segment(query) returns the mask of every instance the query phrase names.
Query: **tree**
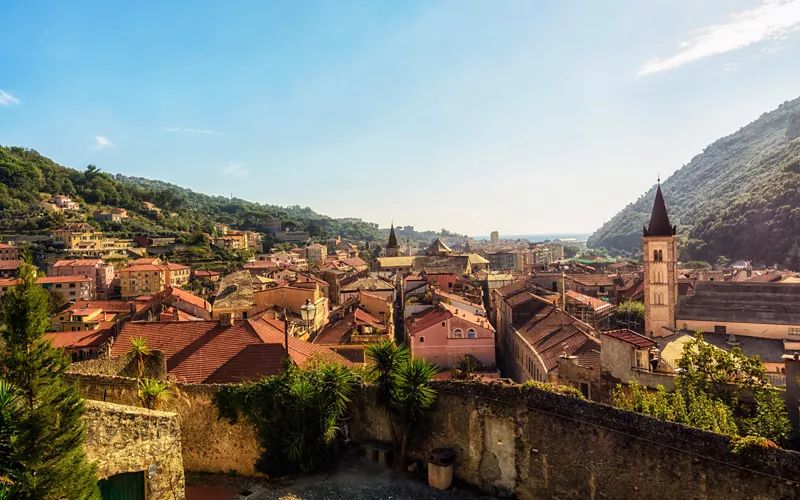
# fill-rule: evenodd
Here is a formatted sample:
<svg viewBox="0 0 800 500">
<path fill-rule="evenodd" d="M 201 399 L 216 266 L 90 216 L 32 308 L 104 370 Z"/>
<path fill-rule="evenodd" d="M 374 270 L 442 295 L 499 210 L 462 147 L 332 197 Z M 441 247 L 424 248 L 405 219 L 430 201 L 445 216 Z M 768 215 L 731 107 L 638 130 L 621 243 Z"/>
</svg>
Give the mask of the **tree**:
<svg viewBox="0 0 800 500">
<path fill-rule="evenodd" d="M 31 264 L 24 262 L 20 267 L 20 283 L 6 294 L 2 317 L 5 328 L 1 333 L 4 345 L 0 353 L 0 365 L 5 366 L 4 378 L 16 388 L 17 429 L 12 442 L 11 453 L 25 467 L 12 478 L 18 491 L 14 498 L 28 499 L 63 498 L 100 499 L 97 483 L 96 467 L 88 462 L 84 450 L 85 428 L 82 418 L 85 408 L 77 388 L 62 379 L 69 363 L 63 351 L 54 349 L 43 337 L 49 325 L 47 293 L 37 284 L 37 272 Z"/>
<path fill-rule="evenodd" d="M 13 497 L 16 491 L 14 480 L 15 476 L 23 469 L 23 465 L 16 460 L 13 454 L 12 438 L 17 433 L 18 414 L 16 410 L 17 392 L 11 384 L 0 378 L 0 500 Z"/>
<path fill-rule="evenodd" d="M 150 355 L 152 351 L 147 343 L 147 339 L 143 337 L 131 338 L 131 348 L 128 352 L 137 360 L 137 378 L 141 379 L 144 375 L 144 360 L 146 356 Z"/>
<path fill-rule="evenodd" d="M 339 429 L 339 422 L 346 409 L 354 390 L 355 376 L 349 368 L 333 364 L 311 364 L 302 370 L 289 361 L 285 360 L 282 374 L 240 386 L 227 385 L 215 394 L 214 401 L 221 417 L 235 423 L 241 414 L 256 427 L 263 453 L 255 463 L 255 469 L 273 477 L 300 472 L 310 472 L 324 465 L 331 451 L 331 445 Z"/>
<path fill-rule="evenodd" d="M 724 267 L 728 264 L 729 260 L 728 258 L 722 255 L 720 255 L 716 261 L 716 265 L 717 269 L 723 268 Z"/>
<path fill-rule="evenodd" d="M 465 380 L 469 381 L 477 378 L 476 372 L 477 368 L 477 364 L 475 360 L 472 356 L 464 356 L 458 360 L 458 362 L 451 368 L 450 372 L 453 379 L 460 380 Z"/>
<path fill-rule="evenodd" d="M 138 382 L 138 395 L 144 407 L 150 409 L 157 409 L 160 402 L 168 399 L 170 395 L 167 383 L 154 379 L 140 378 Z"/>
<path fill-rule="evenodd" d="M 702 261 L 690 261 L 683 264 L 683 267 L 689 269 L 711 269 L 712 267 L 708 262 Z"/>
<path fill-rule="evenodd" d="M 436 391 L 432 388 L 430 383 L 432 379 L 438 372 L 438 368 L 421 358 L 415 358 L 400 365 L 397 370 L 392 404 L 400 417 L 402 433 L 400 453 L 397 466 L 397 470 L 405 470 L 407 461 L 408 442 L 410 434 L 415 427 L 423 418 L 436 399 Z"/>
<path fill-rule="evenodd" d="M 755 436 L 767 439 L 779 444 L 784 443 L 789 435 L 790 425 L 783 400 L 769 383 L 766 371 L 758 356 L 748 357 L 736 346 L 729 353 L 705 342 L 700 334 L 684 345 L 682 355 L 677 364 L 678 371 L 674 391 L 668 393 L 660 385 L 656 392 L 651 392 L 639 385 L 633 380 L 627 391 L 620 386 L 614 391 L 614 405 L 627 410 L 633 411 L 715 432 L 736 436 Z M 742 404 L 739 399 L 743 389 L 755 396 L 755 405 Z"/>
<path fill-rule="evenodd" d="M 404 346 L 398 346 L 390 340 L 368 346 L 365 354 L 373 363 L 369 374 L 374 377 L 377 388 L 376 405 L 383 410 L 386 416 L 395 453 L 398 458 L 397 469 L 404 469 L 407 458 L 407 446 L 411 431 L 435 401 L 436 393 L 429 383 L 438 371 L 436 367 L 419 358 L 411 360 L 408 348 Z M 399 435 L 396 426 L 400 427 Z"/>
</svg>

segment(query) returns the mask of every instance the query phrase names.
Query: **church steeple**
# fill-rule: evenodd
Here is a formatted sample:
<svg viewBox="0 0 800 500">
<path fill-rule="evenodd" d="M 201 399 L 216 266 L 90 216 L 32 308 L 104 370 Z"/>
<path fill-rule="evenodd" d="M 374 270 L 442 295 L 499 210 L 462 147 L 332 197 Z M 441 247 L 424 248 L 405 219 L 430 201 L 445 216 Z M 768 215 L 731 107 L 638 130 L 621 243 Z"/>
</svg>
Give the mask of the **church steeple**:
<svg viewBox="0 0 800 500">
<path fill-rule="evenodd" d="M 394 227 L 392 222 L 389 235 L 389 238 L 386 249 L 393 248 L 397 248 L 398 246 L 397 240 Z"/>
<path fill-rule="evenodd" d="M 653 207 L 649 226 L 645 227 L 643 233 L 645 237 L 650 236 L 657 237 L 672 236 L 676 234 L 676 227 L 671 225 L 660 186 L 660 178 Z"/>
<path fill-rule="evenodd" d="M 396 236 L 394 227 L 392 221 L 388 242 L 386 248 L 386 257 L 395 257 L 399 256 L 399 247 Z"/>
</svg>

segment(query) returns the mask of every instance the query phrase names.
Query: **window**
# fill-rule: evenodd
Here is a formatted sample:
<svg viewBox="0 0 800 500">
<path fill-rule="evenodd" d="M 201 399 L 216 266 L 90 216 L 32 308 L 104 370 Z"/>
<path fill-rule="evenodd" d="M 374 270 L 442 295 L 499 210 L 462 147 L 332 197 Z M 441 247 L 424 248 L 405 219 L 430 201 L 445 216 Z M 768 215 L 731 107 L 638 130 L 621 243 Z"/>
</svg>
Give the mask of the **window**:
<svg viewBox="0 0 800 500">
<path fill-rule="evenodd" d="M 580 384 L 580 388 L 579 389 L 581 393 L 586 399 L 590 399 L 590 393 L 589 384 L 581 382 Z"/>
<path fill-rule="evenodd" d="M 425 339 L 425 337 L 424 336 L 420 336 L 419 339 L 419 343 L 424 343 Z"/>
<path fill-rule="evenodd" d="M 558 283 L 555 281 L 553 281 L 552 284 L 552 291 L 558 291 Z"/>
<path fill-rule="evenodd" d="M 721 334 L 726 334 L 726 327 L 725 325 L 719 326 L 721 325 L 715 325 L 714 329 L 714 333 Z"/>
<path fill-rule="evenodd" d="M 476 338 L 476 331 L 473 329 L 469 329 L 467 332 L 467 338 L 474 339 Z"/>
<path fill-rule="evenodd" d="M 605 286 L 601 286 L 600 285 L 599 290 L 601 293 L 605 293 Z"/>
<path fill-rule="evenodd" d="M 458 328 L 454 330 L 454 337 L 457 338 L 463 338 L 463 330 L 459 328 Z"/>
<path fill-rule="evenodd" d="M 800 327 L 789 327 L 789 335 L 800 335 Z"/>
<path fill-rule="evenodd" d="M 242 317 L 243 319 L 247 319 L 248 315 L 249 314 L 245 311 L 243 312 L 242 313 Z"/>
<path fill-rule="evenodd" d="M 654 261 L 658 261 L 658 250 L 654 250 L 653 262 Z"/>
<path fill-rule="evenodd" d="M 283 299 L 287 296 L 286 295 L 285 292 L 281 292 L 280 294 L 280 298 Z"/>
</svg>

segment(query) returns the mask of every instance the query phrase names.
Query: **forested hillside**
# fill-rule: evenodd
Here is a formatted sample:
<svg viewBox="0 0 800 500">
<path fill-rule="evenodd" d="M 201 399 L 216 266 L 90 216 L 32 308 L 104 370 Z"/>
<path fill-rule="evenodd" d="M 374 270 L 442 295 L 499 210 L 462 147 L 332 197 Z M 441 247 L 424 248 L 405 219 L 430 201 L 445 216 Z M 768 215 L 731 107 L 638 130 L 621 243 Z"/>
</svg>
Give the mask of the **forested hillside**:
<svg viewBox="0 0 800 500">
<path fill-rule="evenodd" d="M 800 102 L 800 98 L 785 103 L 734 133 L 715 142 L 661 184 L 672 222 L 678 224 L 682 260 L 714 260 L 720 256 L 753 260 L 769 264 L 785 264 L 787 256 L 800 241 Z M 655 194 L 655 186 L 635 202 L 626 207 L 594 233 L 588 240 L 588 246 L 635 253 L 641 248 L 641 228 L 648 222 Z"/>
<path fill-rule="evenodd" d="M 363 222 L 343 222 L 315 213 L 312 209 L 295 206 L 286 208 L 217 196 L 209 196 L 163 182 L 108 174 L 91 165 L 83 172 L 62 166 L 30 149 L 0 146 L 0 232 L 32 232 L 56 228 L 64 224 L 68 218 L 62 213 L 47 214 L 41 205 L 57 194 L 67 195 L 81 204 L 82 213 L 91 215 L 92 211 L 118 207 L 127 209 L 131 217 L 120 222 L 95 223 L 108 232 L 123 236 L 146 234 L 173 235 L 201 230 L 210 234 L 216 222 L 226 223 L 236 228 L 265 232 L 264 222 L 268 217 L 281 219 L 285 227 L 309 231 L 315 237 L 336 236 L 360 240 L 380 240 L 384 239 L 375 224 Z M 142 210 L 145 201 L 154 203 L 162 213 Z"/>
</svg>

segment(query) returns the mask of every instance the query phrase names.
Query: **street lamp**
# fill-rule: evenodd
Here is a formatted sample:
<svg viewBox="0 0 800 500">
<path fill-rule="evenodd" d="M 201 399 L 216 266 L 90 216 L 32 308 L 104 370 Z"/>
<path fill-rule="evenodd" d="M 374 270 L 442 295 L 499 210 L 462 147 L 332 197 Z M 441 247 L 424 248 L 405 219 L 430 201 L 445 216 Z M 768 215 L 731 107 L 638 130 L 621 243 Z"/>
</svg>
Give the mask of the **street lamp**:
<svg viewBox="0 0 800 500">
<path fill-rule="evenodd" d="M 316 311 L 316 306 L 312 303 L 310 299 L 306 299 L 305 303 L 300 307 L 301 312 L 301 316 L 303 320 L 307 327 L 308 334 L 310 335 L 311 331 L 311 325 L 315 319 Z"/>
</svg>

